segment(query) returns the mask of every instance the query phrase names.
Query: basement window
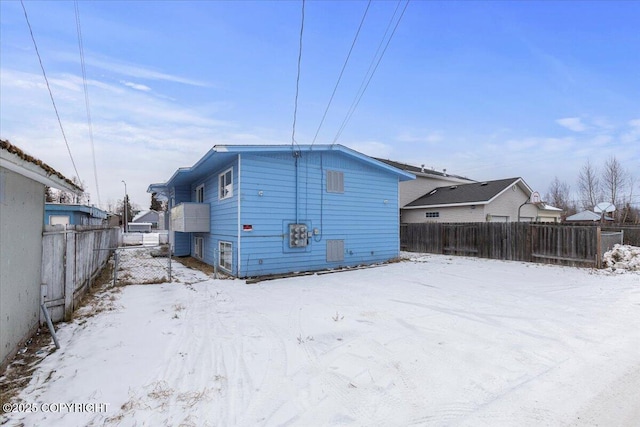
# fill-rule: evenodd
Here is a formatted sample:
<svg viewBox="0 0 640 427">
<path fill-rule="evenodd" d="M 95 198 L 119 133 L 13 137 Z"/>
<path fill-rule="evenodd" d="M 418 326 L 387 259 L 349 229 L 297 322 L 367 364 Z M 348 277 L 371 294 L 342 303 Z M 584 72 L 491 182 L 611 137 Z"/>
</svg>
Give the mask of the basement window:
<svg viewBox="0 0 640 427">
<path fill-rule="evenodd" d="M 223 241 L 219 241 L 219 267 L 224 270 L 231 272 L 232 268 L 233 251 L 231 242 Z"/>
<path fill-rule="evenodd" d="M 194 240 L 194 257 L 199 259 L 201 260 L 203 259 L 204 251 L 204 239 L 201 237 L 195 237 Z"/>
</svg>

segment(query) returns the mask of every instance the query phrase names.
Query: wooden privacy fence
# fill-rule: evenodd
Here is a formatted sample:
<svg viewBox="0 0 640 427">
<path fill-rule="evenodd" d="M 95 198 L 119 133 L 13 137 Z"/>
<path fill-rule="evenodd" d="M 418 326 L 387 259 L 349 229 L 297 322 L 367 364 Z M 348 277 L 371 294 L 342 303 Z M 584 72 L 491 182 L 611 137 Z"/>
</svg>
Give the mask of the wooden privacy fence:
<svg viewBox="0 0 640 427">
<path fill-rule="evenodd" d="M 436 223 L 402 224 L 400 231 L 401 248 L 408 251 L 472 256 L 495 259 L 534 262 L 601 267 L 603 252 L 600 227 L 586 226 L 566 226 L 555 224 L 531 223 L 512 223 Z"/>
<path fill-rule="evenodd" d="M 53 321 L 69 320 L 80 299 L 88 290 L 91 283 L 106 264 L 112 252 L 110 249 L 118 246 L 120 231 L 119 227 L 103 228 L 88 226 L 60 225 L 56 226 L 46 226 L 43 235 L 42 272 L 42 288 L 43 301 L 48 310 Z"/>
</svg>

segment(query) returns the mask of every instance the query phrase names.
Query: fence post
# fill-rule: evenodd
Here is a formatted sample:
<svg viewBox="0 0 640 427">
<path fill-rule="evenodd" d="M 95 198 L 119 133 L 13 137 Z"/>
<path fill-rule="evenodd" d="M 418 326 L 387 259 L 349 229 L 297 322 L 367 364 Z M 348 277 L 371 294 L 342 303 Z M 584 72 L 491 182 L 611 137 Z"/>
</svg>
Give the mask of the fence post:
<svg viewBox="0 0 640 427">
<path fill-rule="evenodd" d="M 76 235 L 75 230 L 65 229 L 65 275 L 64 298 L 64 317 L 65 321 L 69 321 L 73 313 L 73 309 L 75 285 L 76 261 L 75 257 L 76 253 L 75 249 L 76 243 L 75 239 Z"/>
<path fill-rule="evenodd" d="M 597 225 L 596 232 L 596 258 L 597 256 L 596 263 L 596 268 L 600 269 L 601 267 L 602 269 L 602 263 L 603 255 L 602 250 L 601 231 L 601 227 Z"/>
<path fill-rule="evenodd" d="M 113 286 L 116 286 L 117 280 L 118 263 L 119 253 L 117 249 L 114 252 L 114 261 L 113 280 Z"/>
<path fill-rule="evenodd" d="M 168 252 L 168 280 L 170 284 L 172 281 L 172 258 L 171 249 L 169 245 Z"/>
</svg>

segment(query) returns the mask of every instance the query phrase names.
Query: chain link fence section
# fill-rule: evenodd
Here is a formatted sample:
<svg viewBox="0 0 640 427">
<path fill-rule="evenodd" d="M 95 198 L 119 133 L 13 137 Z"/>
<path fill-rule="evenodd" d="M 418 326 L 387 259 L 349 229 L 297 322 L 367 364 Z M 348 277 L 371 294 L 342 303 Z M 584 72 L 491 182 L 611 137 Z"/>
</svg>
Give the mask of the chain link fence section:
<svg viewBox="0 0 640 427">
<path fill-rule="evenodd" d="M 155 284 L 171 282 L 171 259 L 168 245 L 163 245 L 159 246 L 131 247 L 120 247 L 115 251 L 114 258 L 114 273 L 113 282 L 114 286 L 122 286 L 136 284 Z"/>
</svg>

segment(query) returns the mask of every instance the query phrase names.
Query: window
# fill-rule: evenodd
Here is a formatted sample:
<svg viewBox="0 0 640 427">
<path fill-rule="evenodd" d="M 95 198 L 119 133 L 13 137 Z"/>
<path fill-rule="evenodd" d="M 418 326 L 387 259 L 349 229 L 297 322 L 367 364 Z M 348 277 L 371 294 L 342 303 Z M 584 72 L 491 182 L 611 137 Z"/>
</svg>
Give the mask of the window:
<svg viewBox="0 0 640 427">
<path fill-rule="evenodd" d="M 49 224 L 52 225 L 69 225 L 70 223 L 70 217 L 67 215 L 51 215 L 49 218 Z"/>
<path fill-rule="evenodd" d="M 219 201 L 233 196 L 233 169 L 231 168 L 224 172 L 219 175 Z"/>
<path fill-rule="evenodd" d="M 425 214 L 426 218 L 438 218 L 440 217 L 439 212 L 426 212 Z"/>
<path fill-rule="evenodd" d="M 198 203 L 204 203 L 204 197 L 205 189 L 204 184 L 202 184 L 197 187 L 196 188 L 195 193 L 196 191 L 196 200 L 194 200 Z"/>
<path fill-rule="evenodd" d="M 344 193 L 344 173 L 340 171 L 327 170 L 327 192 L 334 193 Z"/>
<path fill-rule="evenodd" d="M 201 237 L 195 237 L 194 240 L 194 256 L 199 259 L 203 259 L 204 247 L 204 239 Z"/>
<path fill-rule="evenodd" d="M 326 247 L 327 252 L 326 257 L 327 262 L 339 262 L 344 261 L 344 240 L 327 240 Z"/>
<path fill-rule="evenodd" d="M 232 242 L 219 241 L 219 266 L 220 268 L 230 272 L 232 271 Z"/>
</svg>

